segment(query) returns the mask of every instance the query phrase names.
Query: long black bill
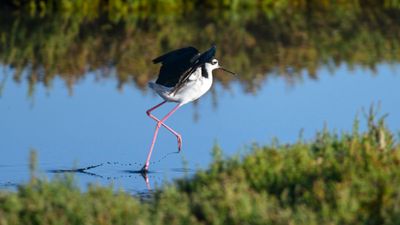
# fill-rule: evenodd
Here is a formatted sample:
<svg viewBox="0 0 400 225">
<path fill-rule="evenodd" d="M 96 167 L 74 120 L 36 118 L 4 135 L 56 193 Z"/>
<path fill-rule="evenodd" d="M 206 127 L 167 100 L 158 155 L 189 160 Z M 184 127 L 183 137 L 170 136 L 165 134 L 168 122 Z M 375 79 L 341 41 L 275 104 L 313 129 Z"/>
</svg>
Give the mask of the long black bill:
<svg viewBox="0 0 400 225">
<path fill-rule="evenodd" d="M 220 67 L 218 68 L 224 71 L 233 75 L 237 76 L 237 74 L 222 67 Z"/>
</svg>

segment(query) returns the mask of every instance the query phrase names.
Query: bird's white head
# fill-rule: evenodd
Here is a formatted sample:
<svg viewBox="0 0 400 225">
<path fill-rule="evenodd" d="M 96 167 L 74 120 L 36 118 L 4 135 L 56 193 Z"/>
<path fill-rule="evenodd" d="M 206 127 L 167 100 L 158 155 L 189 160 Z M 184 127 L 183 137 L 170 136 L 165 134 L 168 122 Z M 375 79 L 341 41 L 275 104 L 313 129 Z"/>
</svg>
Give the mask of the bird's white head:
<svg viewBox="0 0 400 225">
<path fill-rule="evenodd" d="M 230 73 L 234 75 L 236 75 L 235 73 L 230 71 L 219 65 L 219 64 L 218 60 L 214 58 L 215 59 L 213 59 L 209 62 L 205 63 L 206 70 L 210 72 L 211 72 L 216 69 L 220 69 L 226 72 Z"/>
<path fill-rule="evenodd" d="M 205 66 L 208 71 L 212 71 L 216 69 L 220 68 L 217 58 L 216 60 L 215 58 L 213 59 L 209 62 L 205 63 Z"/>
</svg>

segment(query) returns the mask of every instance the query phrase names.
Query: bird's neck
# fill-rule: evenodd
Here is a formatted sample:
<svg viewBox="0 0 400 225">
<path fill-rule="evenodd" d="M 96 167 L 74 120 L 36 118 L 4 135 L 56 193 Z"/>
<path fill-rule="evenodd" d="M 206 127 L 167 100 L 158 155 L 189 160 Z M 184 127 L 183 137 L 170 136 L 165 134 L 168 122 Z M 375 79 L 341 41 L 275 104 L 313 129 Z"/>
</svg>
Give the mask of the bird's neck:
<svg viewBox="0 0 400 225">
<path fill-rule="evenodd" d="M 211 68 L 208 64 L 204 64 L 206 65 L 202 66 L 202 76 L 208 79 L 212 79 L 213 75 L 212 74 L 213 68 Z"/>
</svg>

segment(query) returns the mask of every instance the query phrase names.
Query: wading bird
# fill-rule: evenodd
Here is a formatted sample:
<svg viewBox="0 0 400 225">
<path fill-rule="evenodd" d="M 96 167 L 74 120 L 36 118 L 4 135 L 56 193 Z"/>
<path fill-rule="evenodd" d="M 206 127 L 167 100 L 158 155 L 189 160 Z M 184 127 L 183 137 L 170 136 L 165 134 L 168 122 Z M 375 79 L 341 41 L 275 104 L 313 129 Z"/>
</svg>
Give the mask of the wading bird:
<svg viewBox="0 0 400 225">
<path fill-rule="evenodd" d="M 145 164 L 141 170 L 143 173 L 148 171 L 151 156 L 157 137 L 160 126 L 164 126 L 169 131 L 176 136 L 178 143 L 178 151 L 180 151 L 182 146 L 182 139 L 180 134 L 165 124 L 165 121 L 179 108 L 183 105 L 199 98 L 209 90 L 213 81 L 212 71 L 216 69 L 220 69 L 224 71 L 235 75 L 236 74 L 220 66 L 218 62 L 215 58 L 216 46 L 214 45 L 204 53 L 200 53 L 195 47 L 188 47 L 175 50 L 158 57 L 153 60 L 153 64 L 161 63 L 162 65 L 159 72 L 158 79 L 154 82 L 149 82 L 149 87 L 155 91 L 158 95 L 165 100 L 146 111 L 147 115 L 156 121 L 157 123 Z M 160 120 L 150 113 L 167 102 L 176 102 L 177 104 L 169 113 Z"/>
</svg>

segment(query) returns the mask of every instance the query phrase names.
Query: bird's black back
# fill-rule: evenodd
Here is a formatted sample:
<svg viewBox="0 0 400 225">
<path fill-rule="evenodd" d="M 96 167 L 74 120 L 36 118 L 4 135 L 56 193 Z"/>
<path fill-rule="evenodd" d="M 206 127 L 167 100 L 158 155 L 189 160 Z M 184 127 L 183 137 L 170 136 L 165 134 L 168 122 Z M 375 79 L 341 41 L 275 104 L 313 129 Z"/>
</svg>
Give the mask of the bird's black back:
<svg viewBox="0 0 400 225">
<path fill-rule="evenodd" d="M 216 51 L 216 47 L 214 44 L 210 49 L 200 55 L 199 51 L 193 47 L 188 47 L 175 50 L 158 57 L 153 60 L 153 63 L 162 63 L 159 74 L 158 78 L 155 83 L 168 87 L 175 87 L 174 92 L 178 90 L 186 81 L 193 72 L 195 72 L 198 67 L 203 66 L 207 62 L 211 61 L 214 57 Z"/>
<path fill-rule="evenodd" d="M 196 48 L 192 47 L 188 47 L 175 50 L 167 53 L 154 59 L 152 63 L 162 63 L 159 74 L 158 78 L 155 83 L 168 87 L 174 87 L 179 81 L 182 75 L 187 71 L 193 66 L 193 59 L 199 56 L 199 52 Z"/>
</svg>

